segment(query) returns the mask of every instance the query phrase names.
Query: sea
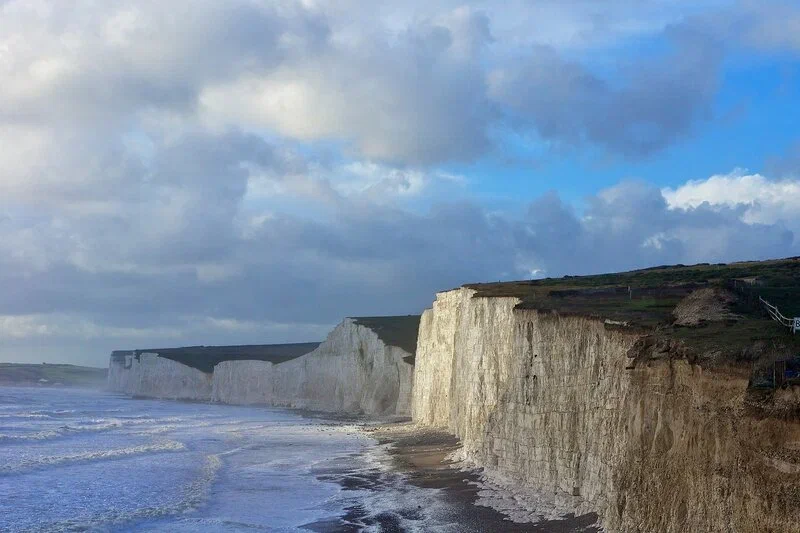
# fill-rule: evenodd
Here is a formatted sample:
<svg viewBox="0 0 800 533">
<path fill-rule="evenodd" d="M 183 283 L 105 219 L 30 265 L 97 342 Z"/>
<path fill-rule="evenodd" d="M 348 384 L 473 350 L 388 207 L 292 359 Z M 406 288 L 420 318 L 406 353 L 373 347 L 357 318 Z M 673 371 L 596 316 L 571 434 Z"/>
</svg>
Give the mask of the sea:
<svg viewBox="0 0 800 533">
<path fill-rule="evenodd" d="M 452 522 L 436 489 L 417 488 L 389 466 L 385 450 L 351 423 L 304 416 L 289 410 L 126 398 L 107 392 L 70 389 L 0 387 L 0 532 L 56 532 L 79 531 L 124 532 L 210 532 L 459 531 L 457 523 Z"/>
</svg>

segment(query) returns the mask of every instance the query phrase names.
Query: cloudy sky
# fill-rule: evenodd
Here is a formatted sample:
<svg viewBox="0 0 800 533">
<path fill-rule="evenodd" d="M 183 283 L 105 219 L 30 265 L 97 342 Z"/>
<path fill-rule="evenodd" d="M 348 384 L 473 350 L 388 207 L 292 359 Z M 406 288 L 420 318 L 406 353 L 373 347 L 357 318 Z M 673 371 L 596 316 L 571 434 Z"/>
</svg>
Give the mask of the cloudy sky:
<svg viewBox="0 0 800 533">
<path fill-rule="evenodd" d="M 519 0 L 461 2 L 447 0 L 0 0 L 0 361 L 62 361 L 103 366 L 111 348 L 319 340 L 344 316 L 416 313 L 430 305 L 434 292 L 464 283 L 599 272 L 670 263 L 712 262 L 800 255 L 800 6 L 795 2 L 695 0 Z"/>
</svg>

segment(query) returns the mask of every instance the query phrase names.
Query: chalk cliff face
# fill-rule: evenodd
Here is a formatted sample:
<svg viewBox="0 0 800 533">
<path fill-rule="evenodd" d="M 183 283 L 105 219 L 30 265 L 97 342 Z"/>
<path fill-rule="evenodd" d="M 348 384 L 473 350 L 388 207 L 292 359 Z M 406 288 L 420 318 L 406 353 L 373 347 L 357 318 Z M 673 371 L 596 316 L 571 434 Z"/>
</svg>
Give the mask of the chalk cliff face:
<svg viewBox="0 0 800 533">
<path fill-rule="evenodd" d="M 796 422 L 748 415 L 745 395 L 748 376 L 734 371 L 706 371 L 683 360 L 649 361 L 631 369 L 628 353 L 638 336 L 619 329 L 607 329 L 602 321 L 515 309 L 516 298 L 473 298 L 474 290 L 462 289 L 438 294 L 432 309 L 425 312 L 420 322 L 411 415 L 418 424 L 449 429 L 462 439 L 464 457 L 482 468 L 494 482 L 530 491 L 565 512 L 597 512 L 608 531 L 734 531 L 800 531 L 800 428 Z"/>
<path fill-rule="evenodd" d="M 412 355 L 398 347 L 385 344 L 374 331 L 357 323 L 352 319 L 345 319 L 316 350 L 299 358 L 277 364 L 259 361 L 225 361 L 215 366 L 212 397 L 214 401 L 237 404 L 260 404 L 336 412 L 360 413 L 376 415 L 409 415 L 413 374 L 413 365 L 404 360 Z"/>
<path fill-rule="evenodd" d="M 249 348 L 257 348 L 261 356 L 268 356 L 279 348 L 305 348 L 306 345 L 268 345 L 253 347 L 194 347 L 167 350 L 174 356 L 176 351 L 186 361 L 198 367 L 200 362 L 214 371 L 208 373 L 154 353 L 113 352 L 111 358 L 108 382 L 110 390 L 138 396 L 171 399 L 209 400 L 233 404 L 259 404 L 335 412 L 409 416 L 413 375 L 413 355 L 393 342 L 407 347 L 415 345 L 419 317 L 373 317 L 361 319 L 346 319 L 330 333 L 326 341 L 313 350 L 291 360 L 275 363 L 267 361 L 242 359 L 242 352 Z M 212 367 L 202 356 L 209 351 L 219 354 L 234 352 L 239 359 L 223 361 Z M 287 349 L 277 354 L 285 358 Z"/>
<path fill-rule="evenodd" d="M 160 356 L 154 353 L 142 353 L 137 355 L 112 356 L 109 369 L 108 384 L 110 390 L 137 396 L 168 399 L 195 400 L 207 400 L 211 399 L 212 375 Z"/>
</svg>

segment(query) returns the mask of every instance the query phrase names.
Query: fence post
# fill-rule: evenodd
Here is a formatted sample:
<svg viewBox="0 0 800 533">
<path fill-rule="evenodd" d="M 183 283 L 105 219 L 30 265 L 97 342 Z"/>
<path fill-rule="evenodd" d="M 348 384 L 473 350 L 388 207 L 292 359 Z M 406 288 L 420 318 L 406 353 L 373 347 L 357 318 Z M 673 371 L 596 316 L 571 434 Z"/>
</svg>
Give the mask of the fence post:
<svg viewBox="0 0 800 533">
<path fill-rule="evenodd" d="M 785 378 L 786 362 L 781 360 L 774 363 L 774 381 L 776 389 L 781 387 L 784 383 Z"/>
</svg>

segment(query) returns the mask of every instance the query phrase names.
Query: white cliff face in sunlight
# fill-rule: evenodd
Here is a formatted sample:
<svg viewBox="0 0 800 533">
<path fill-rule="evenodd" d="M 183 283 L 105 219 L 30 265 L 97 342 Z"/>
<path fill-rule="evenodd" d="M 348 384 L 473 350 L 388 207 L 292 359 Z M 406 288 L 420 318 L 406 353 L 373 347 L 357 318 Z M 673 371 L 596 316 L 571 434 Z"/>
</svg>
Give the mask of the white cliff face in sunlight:
<svg viewBox="0 0 800 533">
<path fill-rule="evenodd" d="M 410 416 L 413 373 L 412 355 L 400 347 L 388 345 L 372 330 L 351 319 L 345 319 L 316 350 L 295 359 L 277 364 L 250 360 L 225 361 L 215 366 L 212 375 L 151 353 L 110 357 L 109 390 L 137 396 L 169 399 L 204 400 L 233 404 L 257 404 L 346 413 Z"/>
<path fill-rule="evenodd" d="M 410 404 L 413 373 L 413 365 L 403 359 L 412 356 L 401 348 L 385 344 L 373 330 L 357 324 L 353 319 L 345 319 L 316 350 L 299 358 L 278 364 L 260 361 L 228 361 L 218 364 L 214 371 L 212 397 L 214 401 L 236 404 L 264 404 L 333 412 L 360 413 L 378 415 L 410 415 Z"/>
<path fill-rule="evenodd" d="M 795 457 L 800 428 L 792 421 L 748 419 L 736 411 L 746 396 L 749 373 L 703 368 L 676 356 L 631 367 L 628 353 L 641 334 L 605 326 L 602 320 L 515 308 L 519 300 L 506 297 L 477 297 L 471 288 L 439 293 L 432 307 L 422 315 L 416 356 L 412 416 L 417 425 L 444 428 L 460 437 L 463 447 L 458 458 L 483 469 L 484 483 L 480 502 L 508 513 L 513 520 L 528 521 L 568 514 L 598 513 L 607 531 L 788 531 L 796 529 L 796 509 L 783 503 L 793 480 L 785 474 L 799 471 L 784 458 Z"/>
</svg>

